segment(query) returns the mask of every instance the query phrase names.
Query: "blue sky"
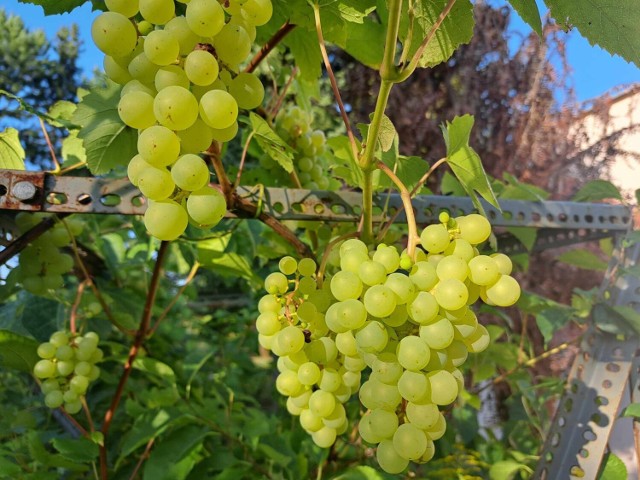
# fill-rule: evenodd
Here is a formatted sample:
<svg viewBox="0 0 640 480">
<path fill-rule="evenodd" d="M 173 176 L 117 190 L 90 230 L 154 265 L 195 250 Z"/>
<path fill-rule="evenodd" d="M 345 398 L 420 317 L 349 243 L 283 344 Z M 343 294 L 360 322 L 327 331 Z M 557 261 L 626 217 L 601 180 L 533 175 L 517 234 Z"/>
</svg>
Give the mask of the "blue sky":
<svg viewBox="0 0 640 480">
<path fill-rule="evenodd" d="M 573 84 L 579 101 L 586 100 L 599 96 L 617 86 L 640 82 L 640 69 L 634 65 L 626 62 L 619 57 L 613 57 L 599 47 L 593 47 L 574 30 L 568 36 L 567 46 L 569 63 L 573 69 Z M 92 43 L 90 36 L 90 30 L 91 24 L 97 13 L 92 11 L 89 3 L 69 14 L 45 17 L 40 7 L 28 4 L 21 4 L 16 0 L 2 0 L 2 6 L 9 12 L 21 15 L 29 29 L 43 28 L 50 39 L 60 27 L 74 23 L 79 26 L 81 37 L 84 43 L 80 59 L 80 65 L 88 74 L 95 68 L 102 68 L 102 55 Z M 517 16 L 513 14 L 512 27 L 517 30 L 527 32 L 531 30 Z"/>
</svg>

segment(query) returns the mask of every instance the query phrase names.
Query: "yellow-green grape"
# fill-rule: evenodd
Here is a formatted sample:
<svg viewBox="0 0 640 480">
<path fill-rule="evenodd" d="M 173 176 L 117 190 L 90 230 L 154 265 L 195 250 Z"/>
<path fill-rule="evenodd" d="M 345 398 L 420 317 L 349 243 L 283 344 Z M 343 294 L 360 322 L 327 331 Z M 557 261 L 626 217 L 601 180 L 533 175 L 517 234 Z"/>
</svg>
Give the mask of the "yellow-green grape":
<svg viewBox="0 0 640 480">
<path fill-rule="evenodd" d="M 451 344 L 454 338 L 454 328 L 451 322 L 445 318 L 440 318 L 440 319 L 427 325 L 423 325 L 420 327 L 419 334 L 420 338 L 432 349 L 438 349 L 438 350 L 446 348 Z"/>
<path fill-rule="evenodd" d="M 114 12 L 103 12 L 93 22 L 91 30 L 93 41 L 100 50 L 107 55 L 115 57 L 122 57 L 132 52 L 136 46 L 137 40 L 137 32 L 132 22 L 124 15 Z"/>
<path fill-rule="evenodd" d="M 498 267 L 499 273 L 503 275 L 510 275 L 512 271 L 512 262 L 510 258 L 506 255 L 501 253 L 496 253 L 491 255 L 491 257 L 496 263 Z"/>
<path fill-rule="evenodd" d="M 121 14 L 129 18 L 133 17 L 138 13 L 139 9 L 139 4 L 138 0 L 104 0 L 108 10 L 114 12 Z"/>
<path fill-rule="evenodd" d="M 137 79 L 133 79 L 126 83 L 123 87 L 120 94 L 121 97 L 129 93 L 139 91 L 147 93 L 153 97 L 158 92 L 154 88 L 144 84 Z"/>
<path fill-rule="evenodd" d="M 412 402 L 408 402 L 406 408 L 406 414 L 409 421 L 414 425 L 422 429 L 429 429 L 434 427 L 437 423 L 440 417 L 440 414 L 437 406 L 432 403 L 417 404 Z"/>
<path fill-rule="evenodd" d="M 137 147 L 140 154 L 147 162 L 156 167 L 164 167 L 173 163 L 177 160 L 180 150 L 180 141 L 176 134 L 168 128 L 164 126 L 152 126 L 142 131 L 138 138 Z"/>
<path fill-rule="evenodd" d="M 159 91 L 154 100 L 153 109 L 156 119 L 164 126 L 172 130 L 183 130 L 193 125 L 198 117 L 198 102 L 190 91 L 180 86 L 170 86 Z M 174 133 L 174 138 L 178 143 L 177 151 L 180 151 L 179 140 Z"/>
<path fill-rule="evenodd" d="M 398 474 L 405 470 L 409 464 L 409 460 L 399 455 L 392 440 L 382 440 L 378 446 L 376 453 L 376 458 L 381 468 L 386 472 L 392 474 Z"/>
<path fill-rule="evenodd" d="M 250 23 L 256 26 L 260 26 L 266 24 L 272 16 L 273 9 L 271 0 L 247 0 L 242 6 L 241 12 L 243 17 Z"/>
<path fill-rule="evenodd" d="M 132 78 L 127 68 L 121 65 L 115 61 L 113 57 L 107 55 L 104 57 L 103 64 L 104 69 L 105 73 L 110 79 L 119 84 L 123 85 L 127 83 L 132 80 Z"/>
<path fill-rule="evenodd" d="M 223 129 L 232 126 L 236 120 L 238 115 L 238 105 L 232 95 L 225 91 L 219 90 L 215 90 L 207 92 L 203 95 L 200 101 L 199 108 L 200 115 L 202 119 L 206 124 L 215 129 Z"/>
<path fill-rule="evenodd" d="M 470 214 L 468 215 L 456 218 L 457 225 L 460 230 L 460 237 L 469 242 L 470 244 L 475 245 L 479 244 L 487 240 L 491 233 L 491 226 L 488 220 L 484 216 L 477 214 Z"/>
<path fill-rule="evenodd" d="M 44 402 L 47 407 L 54 409 L 63 405 L 64 399 L 63 393 L 59 390 L 55 390 L 46 394 L 45 397 Z"/>
<path fill-rule="evenodd" d="M 264 98 L 264 87 L 257 75 L 245 72 L 241 72 L 233 79 L 229 85 L 229 92 L 236 100 L 240 108 L 251 110 L 258 107 L 261 105 Z"/>
<path fill-rule="evenodd" d="M 131 160 L 128 165 L 127 171 L 127 175 L 130 181 L 134 186 L 138 186 L 139 177 L 143 170 L 147 168 L 152 168 L 152 166 L 144 160 L 144 158 L 140 154 L 136 154 Z"/>
<path fill-rule="evenodd" d="M 420 240 L 422 247 L 430 253 L 442 253 L 449 246 L 450 238 L 449 232 L 445 226 L 441 224 L 434 224 L 426 227 L 420 234 Z"/>
<path fill-rule="evenodd" d="M 447 405 L 455 401 L 458 394 L 458 384 L 454 376 L 446 370 L 439 370 L 437 371 L 426 373 L 430 384 L 431 402 L 437 405 Z"/>
<path fill-rule="evenodd" d="M 175 184 L 169 171 L 163 168 L 150 167 L 141 171 L 138 177 L 138 187 L 143 194 L 148 198 L 152 200 L 163 200 L 169 197 L 173 192 L 175 188 Z"/>
<path fill-rule="evenodd" d="M 144 52 L 148 59 L 156 65 L 165 66 L 175 62 L 178 57 L 180 49 L 177 38 L 169 31 L 163 30 L 154 30 L 147 35 L 144 44 Z"/>
<path fill-rule="evenodd" d="M 280 356 L 290 355 L 300 351 L 303 347 L 305 342 L 303 332 L 295 326 L 289 325 L 277 333 L 275 342 L 279 351 L 275 352 Z M 311 405 L 311 398 L 310 403 Z"/>
<path fill-rule="evenodd" d="M 398 363 L 407 370 L 416 371 L 422 370 L 428 364 L 430 357 L 430 350 L 427 344 L 420 338 L 416 336 L 411 335 L 402 338 L 398 344 L 397 355 Z"/>
<path fill-rule="evenodd" d="M 251 40 L 245 29 L 238 25 L 226 24 L 214 38 L 213 43 L 219 59 L 223 62 L 232 67 L 241 63 L 247 58 L 251 51 Z"/>
<path fill-rule="evenodd" d="M 52 361 L 48 359 L 44 359 L 37 362 L 34 367 L 34 375 L 38 378 L 44 379 L 53 377 L 56 373 L 56 364 Z"/>
<path fill-rule="evenodd" d="M 143 52 L 134 57 L 128 66 L 129 73 L 134 79 L 138 80 L 144 84 L 151 84 L 154 82 L 155 76 L 160 67 L 149 60 L 145 53 Z"/>
<path fill-rule="evenodd" d="M 315 444 L 322 448 L 328 448 L 335 443 L 337 433 L 336 429 L 331 428 L 324 425 L 322 428 L 315 432 L 311 434 L 313 440 Z"/>
<path fill-rule="evenodd" d="M 501 275 L 499 279 L 492 285 L 487 287 L 486 292 L 488 299 L 496 305 L 502 307 L 507 307 L 515 304 L 520 297 L 521 291 L 519 284 L 514 278 L 508 275 Z"/>
<path fill-rule="evenodd" d="M 82 404 L 80 400 L 76 400 L 69 402 L 65 402 L 64 405 L 65 410 L 70 414 L 74 414 L 79 413 L 82 409 Z"/>
<path fill-rule="evenodd" d="M 383 285 L 374 285 L 367 290 L 364 294 L 363 303 L 368 313 L 376 317 L 383 318 L 389 316 L 396 309 L 396 297 L 392 290 Z"/>
<path fill-rule="evenodd" d="M 179 204 L 171 200 L 163 200 L 151 203 L 144 214 L 144 222 L 149 233 L 160 240 L 167 241 L 175 240 L 185 231 L 188 223 L 188 215 L 184 208 Z"/>
<path fill-rule="evenodd" d="M 137 26 L 139 34 L 145 36 L 147 35 L 154 30 L 154 25 L 151 23 L 145 20 L 140 20 L 142 21 L 137 22 Z"/>
<path fill-rule="evenodd" d="M 172 33 L 178 41 L 180 49 L 179 50 L 180 55 L 186 55 L 191 52 L 199 41 L 200 37 L 191 30 L 185 17 L 183 16 L 179 16 L 172 19 L 165 25 L 164 30 Z"/>
<path fill-rule="evenodd" d="M 163 25 L 170 21 L 175 15 L 175 6 L 173 0 L 139 0 L 139 9 L 141 14 L 144 19 L 153 24 L 159 25 Z"/>
<path fill-rule="evenodd" d="M 210 176 L 209 170 L 204 160 L 199 156 L 192 154 L 188 154 L 180 157 L 171 168 L 171 175 L 176 185 L 183 190 L 192 191 L 199 190 L 208 184 Z"/>
<path fill-rule="evenodd" d="M 156 118 L 154 114 L 154 98 L 150 95 L 142 91 L 133 91 L 122 96 L 118 104 L 118 113 L 122 121 L 127 125 L 134 128 L 142 130 L 152 126 L 156 124 Z"/>
<path fill-rule="evenodd" d="M 287 292 L 289 287 L 287 279 L 285 275 L 279 272 L 275 272 L 270 274 L 266 277 L 264 287 L 267 292 L 273 295 L 281 295 Z"/>
<path fill-rule="evenodd" d="M 247 33 L 252 43 L 255 41 L 257 33 L 256 26 L 250 23 L 244 18 L 240 15 L 233 15 L 229 20 L 229 24 L 241 26 Z"/>
<path fill-rule="evenodd" d="M 466 285 L 461 281 L 457 279 L 448 279 L 440 281 L 436 286 L 434 293 L 436 300 L 441 307 L 447 310 L 458 310 L 466 305 L 468 298 L 468 291 Z"/>
<path fill-rule="evenodd" d="M 226 213 L 227 209 L 225 198 L 218 190 L 212 187 L 206 186 L 192 193 L 187 200 L 187 210 L 189 215 L 197 224 L 209 227 L 217 225 Z"/>
<path fill-rule="evenodd" d="M 311 276 L 315 274 L 317 266 L 315 261 L 310 258 L 302 258 L 298 264 L 298 271 L 301 275 L 306 276 Z"/>
<path fill-rule="evenodd" d="M 189 53 L 184 62 L 184 69 L 188 78 L 193 84 L 201 86 L 206 86 L 210 85 L 218 78 L 219 70 L 218 62 L 212 54 L 205 50 L 195 50 Z"/>
<path fill-rule="evenodd" d="M 436 274 L 440 280 L 445 280 L 454 278 L 463 281 L 467 278 L 469 268 L 467 262 L 456 256 L 447 256 L 440 261 L 436 267 Z"/>
<path fill-rule="evenodd" d="M 422 430 L 410 423 L 406 423 L 399 426 L 393 437 L 393 445 L 397 453 L 401 456 L 409 460 L 417 460 L 425 453 L 427 446 L 427 438 L 425 434 Z"/>
<path fill-rule="evenodd" d="M 286 257 L 281 258 L 279 262 L 279 269 L 283 274 L 287 275 L 291 275 L 295 273 L 297 268 L 297 261 L 293 257 L 289 256 L 284 256 Z"/>
<path fill-rule="evenodd" d="M 177 132 L 180 142 L 181 152 L 184 154 L 189 153 L 196 154 L 208 149 L 212 141 L 212 129 L 199 118 L 189 128 Z"/>
<path fill-rule="evenodd" d="M 430 391 L 430 387 L 427 378 L 424 373 L 405 370 L 402 374 L 398 381 L 397 386 L 399 392 L 406 401 L 418 403 L 426 400 Z"/>
<path fill-rule="evenodd" d="M 194 33 L 203 37 L 212 37 L 216 35 L 221 31 L 225 24 L 224 10 L 220 5 L 217 0 L 191 0 L 187 6 L 185 17 L 189 26 Z"/>
<path fill-rule="evenodd" d="M 233 139 L 237 135 L 239 128 L 238 122 L 234 122 L 232 125 L 223 129 L 212 129 L 212 138 L 219 142 L 227 142 Z"/>
<path fill-rule="evenodd" d="M 156 74 L 154 80 L 154 84 L 157 91 L 159 91 L 170 86 L 179 86 L 187 89 L 190 87 L 190 83 L 182 67 L 175 65 L 169 65 L 159 69 Z"/>
<path fill-rule="evenodd" d="M 484 286 L 494 284 L 498 279 L 500 275 L 497 262 L 491 257 L 484 255 L 480 255 L 471 259 L 468 264 L 469 268 L 469 277 L 475 284 Z"/>
</svg>

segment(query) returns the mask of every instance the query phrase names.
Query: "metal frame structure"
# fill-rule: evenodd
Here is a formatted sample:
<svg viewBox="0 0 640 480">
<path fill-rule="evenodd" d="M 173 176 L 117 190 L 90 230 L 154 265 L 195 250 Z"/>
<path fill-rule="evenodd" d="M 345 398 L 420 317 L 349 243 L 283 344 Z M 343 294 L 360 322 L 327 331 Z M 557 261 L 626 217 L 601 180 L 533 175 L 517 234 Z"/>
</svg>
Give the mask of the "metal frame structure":
<svg viewBox="0 0 640 480">
<path fill-rule="evenodd" d="M 593 479 L 597 477 L 624 394 L 631 388 L 631 401 L 640 402 L 640 342 L 637 337 L 621 339 L 593 328 L 586 336 L 579 354 L 571 370 L 568 383 L 533 478 L 544 480 Z M 0 210 L 41 211 L 64 214 L 75 213 L 122 214 L 138 215 L 144 213 L 146 204 L 139 191 L 125 179 L 104 179 L 80 177 L 60 177 L 44 173 L 0 170 Z M 488 204 L 483 205 L 493 225 L 507 230 L 513 227 L 531 227 L 539 229 L 534 251 L 609 237 L 621 237 L 632 228 L 632 213 L 629 208 L 617 205 L 578 203 L 573 202 L 500 200 L 502 211 Z M 240 187 L 237 193 L 260 205 L 263 211 L 280 220 L 295 220 L 358 221 L 361 213 L 361 197 L 359 192 L 333 192 L 275 188 Z M 640 313 L 640 278 L 630 275 L 619 275 L 613 285 L 608 281 L 616 272 L 637 264 L 640 257 L 640 244 L 631 249 L 620 248 L 613 257 L 602 289 L 607 291 L 609 306 L 627 306 Z M 476 210 L 470 198 L 438 196 L 419 196 L 412 200 L 417 222 L 421 224 L 436 221 L 440 212 L 446 211 L 454 215 L 468 214 Z M 397 215 L 397 222 L 406 221 L 400 196 L 396 194 L 381 194 L 374 198 L 374 221 L 380 222 Z M 522 245 L 510 238 L 500 238 L 501 250 L 510 252 L 523 251 Z M 0 215 L 0 227 L 11 232 L 11 215 Z M 640 429 L 635 429 L 636 451 L 640 451 Z"/>
</svg>

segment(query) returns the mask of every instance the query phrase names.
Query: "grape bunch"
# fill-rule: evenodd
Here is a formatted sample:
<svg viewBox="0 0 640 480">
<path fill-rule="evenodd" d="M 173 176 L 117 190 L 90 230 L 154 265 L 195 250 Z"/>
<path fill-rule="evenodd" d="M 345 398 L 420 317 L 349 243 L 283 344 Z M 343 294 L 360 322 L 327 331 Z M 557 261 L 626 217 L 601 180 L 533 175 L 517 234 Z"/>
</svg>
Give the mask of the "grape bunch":
<svg viewBox="0 0 640 480">
<path fill-rule="evenodd" d="M 35 295 L 44 295 L 50 290 L 56 290 L 62 288 L 64 284 L 63 275 L 71 271 L 74 265 L 74 261 L 72 256 L 61 251 L 62 248 L 71 246 L 71 235 L 76 236 L 82 232 L 83 224 L 79 219 L 67 219 L 56 223 L 53 228 L 45 232 L 27 246 L 19 255 L 18 279 L 22 284 L 25 290 Z M 21 233 L 25 233 L 46 218 L 51 216 L 47 214 L 20 212 L 16 217 L 16 223 Z"/>
<path fill-rule="evenodd" d="M 318 445 L 325 447 L 332 444 L 337 434 L 346 429 L 343 403 L 357 391 L 365 412 L 357 425 L 363 441 L 377 446 L 377 461 L 387 473 L 401 473 L 411 462 L 425 463 L 435 454 L 434 442 L 445 433 L 446 421 L 439 408 L 453 403 L 465 384 L 460 368 L 469 354 L 483 351 L 489 345 L 489 334 L 470 307 L 480 298 L 487 304 L 505 307 L 514 304 L 520 296 L 520 284 L 510 275 L 512 266 L 509 258 L 502 254 L 480 255 L 476 246 L 485 242 L 492 232 L 489 223 L 483 216 L 473 214 L 452 219 L 445 213 L 439 223 L 428 226 L 420 233 L 420 248 L 414 259 L 394 246 L 381 244 L 372 252 L 358 239 L 345 240 L 339 248 L 336 272 L 319 286 L 304 259 L 298 266 L 293 258 L 285 257 L 280 262 L 280 272 L 271 273 L 264 282 L 268 293 L 259 302 L 259 315 L 256 322 L 260 344 L 277 355 L 280 374 L 276 382 L 277 391 L 288 396 L 287 407 L 292 414 L 300 416 L 300 422 Z M 371 370 L 362 384 L 363 372 L 367 367 Z"/>
<path fill-rule="evenodd" d="M 63 331 L 57 331 L 51 335 L 49 341 L 38 345 L 37 354 L 41 359 L 35 364 L 33 372 L 36 377 L 42 380 L 41 390 L 45 397 L 44 402 L 48 408 L 57 408 L 63 406 L 68 413 L 73 414 L 78 413 L 82 407 L 81 399 L 86 393 L 90 383 L 99 378 L 100 370 L 95 364 L 101 361 L 104 353 L 98 348 L 99 338 L 95 332 L 88 332 L 82 336 Z"/>
<path fill-rule="evenodd" d="M 128 168 L 129 179 L 150 201 L 144 220 L 147 230 L 160 240 L 173 240 L 182 234 L 189 223 L 203 227 L 211 227 L 218 223 L 227 211 L 224 195 L 209 185 L 210 174 L 208 166 L 199 155 L 214 142 L 228 142 L 237 135 L 239 109 L 251 110 L 258 107 L 263 101 L 264 89 L 260 79 L 254 74 L 240 71 L 240 65 L 248 59 L 256 34 L 256 27 L 266 24 L 272 15 L 271 0 L 226 0 L 223 5 L 216 0 L 180 0 L 186 4 L 186 14 L 177 16 L 174 0 L 105 0 L 108 10 L 97 17 L 92 26 L 92 36 L 95 44 L 105 54 L 104 69 L 109 78 L 122 85 L 118 111 L 123 123 L 139 131 L 137 147 L 139 153 L 131 159 Z"/>
</svg>

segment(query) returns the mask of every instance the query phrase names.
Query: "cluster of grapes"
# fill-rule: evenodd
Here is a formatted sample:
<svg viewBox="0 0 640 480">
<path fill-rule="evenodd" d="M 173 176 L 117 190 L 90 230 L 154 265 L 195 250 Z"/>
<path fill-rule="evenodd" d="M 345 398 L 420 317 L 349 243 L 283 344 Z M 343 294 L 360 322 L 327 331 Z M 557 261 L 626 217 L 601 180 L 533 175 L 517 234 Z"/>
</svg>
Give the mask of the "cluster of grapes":
<svg viewBox="0 0 640 480">
<path fill-rule="evenodd" d="M 64 285 L 63 275 L 71 271 L 74 265 L 73 257 L 68 254 L 61 252 L 61 248 L 71 246 L 71 235 L 76 236 L 80 234 L 83 228 L 83 223 L 76 219 L 67 219 L 64 223 L 60 221 L 52 228 L 41 235 L 24 249 L 19 257 L 18 278 L 25 290 L 35 295 L 44 295 L 51 289 L 55 290 L 60 288 Z M 51 215 L 47 214 L 20 212 L 16 217 L 16 224 L 21 233 L 24 233 Z"/>
<path fill-rule="evenodd" d="M 254 109 L 263 102 L 264 88 L 259 78 L 251 73 L 239 72 L 239 65 L 248 58 L 256 33 L 256 27 L 267 23 L 272 13 L 271 0 L 229 0 L 222 4 L 216 0 L 179 0 L 187 4 L 185 15 L 177 15 L 174 0 L 105 0 L 108 10 L 97 17 L 92 26 L 92 37 L 98 48 L 105 54 L 104 67 L 107 76 L 123 86 L 117 112 L 125 124 L 139 130 L 138 153 L 129 163 L 128 174 L 131 181 L 151 201 L 144 218 L 147 230 L 160 240 L 173 240 L 184 232 L 189 222 L 204 227 L 210 227 L 218 223 L 226 212 L 226 203 L 222 193 L 209 185 L 210 173 L 206 163 L 198 154 L 207 149 L 213 141 L 226 142 L 234 138 L 238 130 L 238 109 Z"/>
<path fill-rule="evenodd" d="M 280 261 L 280 272 L 271 273 L 265 280 L 266 295 L 258 303 L 260 314 L 256 323 L 261 345 L 278 355 L 279 375 L 276 382 L 278 391 L 288 396 L 287 406 L 319 446 L 327 447 L 347 428 L 343 404 L 356 391 L 366 411 L 359 423 L 360 435 L 366 442 L 377 445 L 377 458 L 381 468 L 389 473 L 400 473 L 411 461 L 422 463 L 430 460 L 435 453 L 434 442 L 444 434 L 447 422 L 438 408 L 454 402 L 465 383 L 459 368 L 471 353 L 481 352 L 489 345 L 489 334 L 469 307 L 481 298 L 488 304 L 505 307 L 514 304 L 520 296 L 520 287 L 512 276 L 510 259 L 502 254 L 480 255 L 476 246 L 486 241 L 492 231 L 485 217 L 474 214 L 453 219 L 444 214 L 440 223 L 428 226 L 421 232 L 420 242 L 424 250 L 417 250 L 414 260 L 394 247 L 381 244 L 371 254 L 363 241 L 348 239 L 339 247 L 339 270 L 319 287 L 307 259 L 298 264 L 288 256 Z M 367 366 L 372 370 L 367 379 L 361 386 L 361 373 Z"/>
<path fill-rule="evenodd" d="M 99 378 L 100 370 L 95 364 L 101 361 L 104 353 L 98 348 L 99 338 L 95 332 L 89 332 L 80 337 L 64 331 L 59 331 L 52 334 L 48 342 L 40 344 L 37 350 L 38 356 L 42 359 L 35 364 L 33 373 L 37 378 L 42 379 L 41 390 L 45 397 L 44 403 L 50 408 L 57 408 L 64 405 L 65 410 L 71 414 L 78 413 L 82 407 L 81 397 L 85 395 L 90 383 Z"/>
</svg>

